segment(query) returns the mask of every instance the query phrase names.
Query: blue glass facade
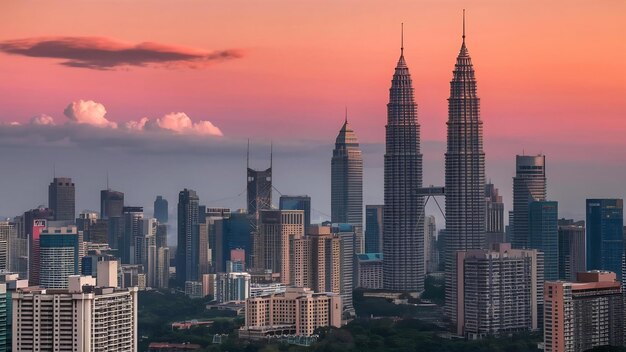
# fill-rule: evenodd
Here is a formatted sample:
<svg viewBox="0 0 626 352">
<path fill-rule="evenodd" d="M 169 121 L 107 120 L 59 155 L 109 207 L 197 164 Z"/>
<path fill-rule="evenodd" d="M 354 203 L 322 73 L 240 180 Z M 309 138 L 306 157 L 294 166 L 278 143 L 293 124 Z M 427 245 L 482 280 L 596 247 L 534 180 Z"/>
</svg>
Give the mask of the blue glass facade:
<svg viewBox="0 0 626 352">
<path fill-rule="evenodd" d="M 622 274 L 621 265 L 624 252 L 623 233 L 623 199 L 587 199 L 586 204 L 586 248 L 587 270 L 605 270 L 615 272 L 619 280 Z"/>
<path fill-rule="evenodd" d="M 559 279 L 559 267 L 558 228 L 558 202 L 554 201 L 535 201 L 529 203 L 529 248 L 538 250 L 544 253 L 544 277 L 546 281 Z"/>
</svg>

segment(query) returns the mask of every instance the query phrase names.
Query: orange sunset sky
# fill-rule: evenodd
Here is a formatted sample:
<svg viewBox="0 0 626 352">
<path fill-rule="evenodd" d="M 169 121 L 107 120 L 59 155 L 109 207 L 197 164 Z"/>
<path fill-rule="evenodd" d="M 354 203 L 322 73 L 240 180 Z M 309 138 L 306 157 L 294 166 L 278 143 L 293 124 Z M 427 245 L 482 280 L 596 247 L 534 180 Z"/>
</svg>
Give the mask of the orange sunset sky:
<svg viewBox="0 0 626 352">
<path fill-rule="evenodd" d="M 195 121 L 206 120 L 221 130 L 223 140 L 247 139 L 321 143 L 332 145 L 347 106 L 350 121 L 362 143 L 384 144 L 384 129 L 390 80 L 400 52 L 400 24 L 404 22 L 405 56 L 413 78 L 423 141 L 445 142 L 447 105 L 452 68 L 461 43 L 461 9 L 467 10 L 467 44 L 476 69 L 488 160 L 506 159 L 510 168 L 515 153 L 546 153 L 549 158 L 575 162 L 583 160 L 599 168 L 604 163 L 626 164 L 626 0 L 579 0 L 559 1 L 517 0 L 322 1 L 158 0 L 61 0 L 55 1 L 7 0 L 0 2 L 0 76 L 0 123 L 27 123 L 34 115 L 47 114 L 59 123 L 65 121 L 64 110 L 71 102 L 90 99 L 106 107 L 106 119 L 119 124 L 145 117 L 152 119 L 174 112 L 183 112 Z M 39 40 L 43 37 L 93 37 L 130 46 L 146 42 L 175 47 L 183 51 L 207 53 L 226 51 L 234 56 L 192 66 L 175 64 L 123 65 L 101 68 L 81 67 L 62 58 L 23 55 L 14 49 L 16 40 Z M 441 163 L 444 149 L 424 157 Z M 511 169 L 502 171 L 501 183 L 510 183 Z"/>
</svg>

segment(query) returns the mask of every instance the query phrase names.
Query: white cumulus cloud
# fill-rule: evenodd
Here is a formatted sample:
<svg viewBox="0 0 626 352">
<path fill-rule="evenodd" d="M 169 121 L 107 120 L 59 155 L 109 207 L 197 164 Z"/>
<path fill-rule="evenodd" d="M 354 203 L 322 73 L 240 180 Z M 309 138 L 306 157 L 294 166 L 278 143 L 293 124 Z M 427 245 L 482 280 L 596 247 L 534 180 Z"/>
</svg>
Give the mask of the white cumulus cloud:
<svg viewBox="0 0 626 352">
<path fill-rule="evenodd" d="M 41 114 L 31 118 L 30 123 L 30 124 L 37 125 L 54 125 L 56 124 L 53 117 L 50 116 L 45 114 Z"/>
<path fill-rule="evenodd" d="M 179 134 L 191 134 L 207 136 L 224 136 L 221 130 L 210 122 L 205 120 L 194 123 L 189 116 L 182 112 L 177 112 L 168 114 L 160 118 L 153 120 L 146 121 L 144 125 L 146 129 L 157 129 L 170 131 Z"/>
<path fill-rule="evenodd" d="M 85 124 L 97 127 L 102 127 L 117 128 L 117 124 L 108 120 L 105 116 L 106 112 L 104 105 L 91 100 L 84 101 L 83 99 L 70 103 L 64 111 L 64 114 L 72 121 L 79 124 Z"/>
</svg>

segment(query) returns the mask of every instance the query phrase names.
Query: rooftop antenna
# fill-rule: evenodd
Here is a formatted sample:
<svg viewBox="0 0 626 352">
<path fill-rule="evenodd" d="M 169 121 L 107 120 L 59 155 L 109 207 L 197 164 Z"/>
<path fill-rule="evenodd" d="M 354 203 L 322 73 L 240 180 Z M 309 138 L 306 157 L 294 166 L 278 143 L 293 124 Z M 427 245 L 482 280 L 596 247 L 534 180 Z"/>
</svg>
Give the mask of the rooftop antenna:
<svg viewBox="0 0 626 352">
<path fill-rule="evenodd" d="M 250 147 L 250 143 L 248 138 L 247 143 L 247 147 L 246 164 L 247 168 L 249 168 L 249 159 Z"/>
<path fill-rule="evenodd" d="M 53 162 L 53 179 L 56 178 L 56 164 L 57 163 Z"/>
<path fill-rule="evenodd" d="M 462 38 L 464 44 L 465 42 L 465 9 L 463 9 L 463 31 Z"/>
<path fill-rule="evenodd" d="M 401 23 L 401 55 L 403 55 L 403 47 L 404 49 L 403 44 L 403 23 Z"/>
<path fill-rule="evenodd" d="M 348 121 L 348 110 L 346 105 L 345 107 L 345 121 L 346 125 Z"/>
<path fill-rule="evenodd" d="M 270 169 L 272 168 L 273 162 L 273 141 L 271 141 L 270 144 Z"/>
<path fill-rule="evenodd" d="M 109 172 L 107 169 L 106 176 L 106 184 L 107 188 L 105 189 L 110 190 L 109 183 Z"/>
</svg>

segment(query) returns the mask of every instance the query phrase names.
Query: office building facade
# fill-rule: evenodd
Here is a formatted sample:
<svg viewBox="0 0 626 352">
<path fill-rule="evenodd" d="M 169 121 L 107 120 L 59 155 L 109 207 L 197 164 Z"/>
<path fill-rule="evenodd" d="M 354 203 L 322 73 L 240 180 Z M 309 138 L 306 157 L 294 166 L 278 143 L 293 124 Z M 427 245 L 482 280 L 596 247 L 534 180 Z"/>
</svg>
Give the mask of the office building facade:
<svg viewBox="0 0 626 352">
<path fill-rule="evenodd" d="M 305 230 L 311 226 L 311 198 L 307 195 L 293 196 L 285 195 L 281 195 L 279 202 L 279 210 L 304 210 L 304 220 Z"/>
<path fill-rule="evenodd" d="M 363 162 L 362 155 L 356 135 L 350 126 L 347 117 L 336 139 L 331 162 L 331 221 L 334 223 L 348 223 L 354 226 L 358 235 L 359 252 L 364 251 L 362 238 L 363 232 Z"/>
<path fill-rule="evenodd" d="M 364 241 L 365 243 L 364 247 L 365 253 L 381 253 L 383 248 L 383 221 L 384 205 L 366 205 L 366 211 L 365 215 L 366 221 L 364 237 L 365 237 Z"/>
<path fill-rule="evenodd" d="M 558 245 L 559 255 L 559 279 L 572 282 L 576 280 L 576 273 L 586 271 L 585 232 L 585 221 L 576 221 L 569 219 L 560 219 L 558 222 L 558 235 L 559 241 Z"/>
<path fill-rule="evenodd" d="M 622 278 L 622 259 L 624 254 L 623 219 L 623 199 L 586 199 L 586 252 L 587 270 L 601 270 L 610 271 L 616 273 L 618 279 Z"/>
<path fill-rule="evenodd" d="M 176 257 L 176 278 L 179 285 L 183 286 L 186 281 L 197 281 L 199 277 L 199 203 L 199 199 L 195 191 L 189 189 L 185 189 L 179 193 L 178 212 L 178 239 Z"/>
<path fill-rule="evenodd" d="M 533 201 L 546 201 L 546 188 L 545 155 L 530 156 L 522 155 L 516 155 L 516 174 L 513 180 L 513 201 L 512 234 L 511 243 L 513 247 L 518 249 L 529 248 L 529 226 L 528 222 L 529 216 L 529 204 Z"/>
<path fill-rule="evenodd" d="M 75 206 L 75 185 L 70 177 L 55 177 L 49 186 L 49 208 L 53 210 L 54 221 L 74 221 L 76 217 Z"/>
<path fill-rule="evenodd" d="M 253 268 L 258 269 L 270 270 L 274 273 L 280 273 L 281 282 L 285 284 L 290 284 L 290 244 L 292 240 L 301 239 L 304 235 L 304 212 L 300 210 L 265 210 L 260 211 L 258 229 L 254 235 L 253 244 Z"/>
<path fill-rule="evenodd" d="M 545 267 L 544 274 L 545 281 L 559 280 L 559 270 L 558 259 L 559 255 L 558 238 L 558 203 L 555 201 L 534 201 L 529 203 L 528 210 L 529 219 L 528 223 L 529 239 L 528 248 L 532 249 L 536 249 L 544 254 L 544 263 Z"/>
</svg>

